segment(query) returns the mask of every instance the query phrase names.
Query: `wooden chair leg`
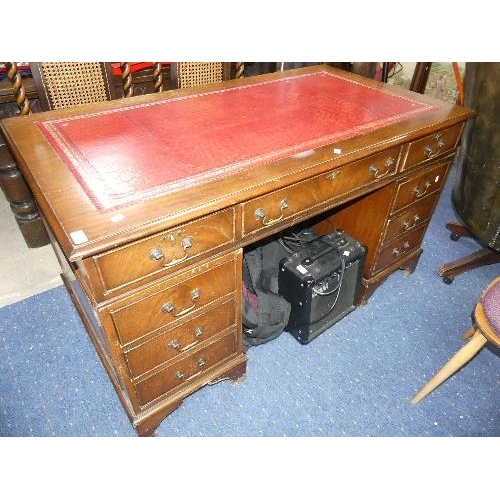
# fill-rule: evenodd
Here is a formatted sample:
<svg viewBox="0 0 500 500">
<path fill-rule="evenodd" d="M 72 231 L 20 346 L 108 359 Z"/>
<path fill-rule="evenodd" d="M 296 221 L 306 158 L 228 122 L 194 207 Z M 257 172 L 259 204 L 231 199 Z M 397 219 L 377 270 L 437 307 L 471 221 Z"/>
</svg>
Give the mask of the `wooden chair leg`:
<svg viewBox="0 0 500 500">
<path fill-rule="evenodd" d="M 455 354 L 436 374 L 414 397 L 411 401 L 414 404 L 416 404 L 457 371 L 467 362 L 486 344 L 487 340 L 480 331 L 476 331 L 476 332 L 465 346 L 460 349 Z"/>
<path fill-rule="evenodd" d="M 466 340 L 467 340 L 473 336 L 476 330 L 474 327 L 470 327 L 461 337 L 461 339 L 465 341 Z"/>
</svg>

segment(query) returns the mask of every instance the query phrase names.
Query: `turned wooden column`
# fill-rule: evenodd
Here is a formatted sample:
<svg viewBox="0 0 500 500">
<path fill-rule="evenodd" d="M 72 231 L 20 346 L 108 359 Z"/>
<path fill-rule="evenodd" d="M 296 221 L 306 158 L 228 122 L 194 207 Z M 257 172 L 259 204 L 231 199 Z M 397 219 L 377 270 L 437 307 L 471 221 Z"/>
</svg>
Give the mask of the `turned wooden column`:
<svg viewBox="0 0 500 500">
<path fill-rule="evenodd" d="M 3 137 L 0 133 L 0 186 L 10 206 L 27 246 L 31 248 L 41 247 L 49 243 L 49 238 L 44 226 L 41 216 L 31 191 L 6 145 Z M 12 85 L 9 95 L 2 95 L 2 110 L 1 117 L 15 116 L 19 114 L 25 115 L 30 113 L 30 103 L 20 76 L 18 72 L 16 63 L 6 62 L 9 80 Z M 14 104 L 12 97 L 14 96 L 18 110 Z"/>
<path fill-rule="evenodd" d="M 154 62 L 153 65 L 153 73 L 154 91 L 157 92 L 162 92 L 163 90 L 163 81 L 162 66 L 160 62 Z"/>
<path fill-rule="evenodd" d="M 133 88 L 131 71 L 129 62 L 120 62 L 121 76 L 123 88 L 124 96 L 125 98 L 133 96 Z"/>
<path fill-rule="evenodd" d="M 245 63 L 243 62 L 236 62 L 235 65 L 236 69 L 236 73 L 235 78 L 240 78 L 244 77 Z"/>
</svg>

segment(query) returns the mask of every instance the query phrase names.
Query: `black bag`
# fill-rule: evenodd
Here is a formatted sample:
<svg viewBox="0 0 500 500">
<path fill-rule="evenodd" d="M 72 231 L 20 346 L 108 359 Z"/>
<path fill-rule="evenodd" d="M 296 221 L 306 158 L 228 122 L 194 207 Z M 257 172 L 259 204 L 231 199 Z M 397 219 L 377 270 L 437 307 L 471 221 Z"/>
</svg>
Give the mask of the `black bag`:
<svg viewBox="0 0 500 500">
<path fill-rule="evenodd" d="M 245 348 L 261 344 L 277 338 L 283 331 L 289 320 L 291 306 L 283 297 L 278 294 L 278 279 L 279 261 L 289 254 L 278 240 L 272 240 L 244 252 L 243 279 L 242 320 L 243 324 L 243 344 Z"/>
</svg>

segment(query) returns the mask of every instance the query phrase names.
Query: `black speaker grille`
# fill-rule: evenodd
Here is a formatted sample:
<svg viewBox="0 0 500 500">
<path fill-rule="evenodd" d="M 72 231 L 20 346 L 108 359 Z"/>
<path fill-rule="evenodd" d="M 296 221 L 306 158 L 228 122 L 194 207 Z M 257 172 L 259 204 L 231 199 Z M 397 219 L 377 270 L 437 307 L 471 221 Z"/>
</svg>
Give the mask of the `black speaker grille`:
<svg viewBox="0 0 500 500">
<path fill-rule="evenodd" d="M 291 305 L 290 318 L 286 330 L 303 343 L 308 343 L 346 315 L 356 307 L 366 254 L 366 247 L 341 231 L 318 238 L 309 244 L 302 250 L 281 261 L 279 277 L 279 292 Z"/>
</svg>

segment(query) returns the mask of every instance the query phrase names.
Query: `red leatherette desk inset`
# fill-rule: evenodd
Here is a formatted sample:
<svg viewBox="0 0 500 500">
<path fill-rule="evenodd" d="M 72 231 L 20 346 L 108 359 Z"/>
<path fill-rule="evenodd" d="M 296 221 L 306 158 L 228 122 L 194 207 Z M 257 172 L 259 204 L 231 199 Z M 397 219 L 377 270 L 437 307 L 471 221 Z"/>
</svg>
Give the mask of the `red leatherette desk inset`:
<svg viewBox="0 0 500 500">
<path fill-rule="evenodd" d="M 141 436 L 153 433 L 163 418 L 180 404 L 183 398 L 207 384 L 227 378 L 238 379 L 245 373 L 246 359 L 241 340 L 241 259 L 244 246 L 307 220 L 321 233 L 339 226 L 369 247 L 359 301 L 363 302 L 395 270 L 413 271 L 422 251 L 420 245 L 459 142 L 464 122 L 474 115 L 473 111 L 327 67 L 320 66 L 184 89 L 4 120 L 1 126 L 9 146 L 30 185 L 53 236 L 53 244 L 62 264 L 64 280 L 131 422 Z"/>
<path fill-rule="evenodd" d="M 41 121 L 37 124 L 99 209 L 104 210 L 181 189 L 323 146 L 431 111 L 435 106 L 378 89 L 323 71 L 318 73 L 287 77 L 273 81 L 179 97 L 166 101 L 132 105 L 118 109 L 66 118 Z"/>
</svg>

